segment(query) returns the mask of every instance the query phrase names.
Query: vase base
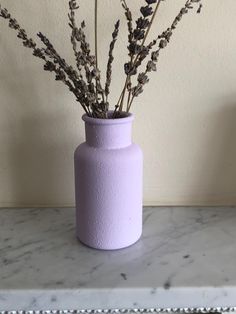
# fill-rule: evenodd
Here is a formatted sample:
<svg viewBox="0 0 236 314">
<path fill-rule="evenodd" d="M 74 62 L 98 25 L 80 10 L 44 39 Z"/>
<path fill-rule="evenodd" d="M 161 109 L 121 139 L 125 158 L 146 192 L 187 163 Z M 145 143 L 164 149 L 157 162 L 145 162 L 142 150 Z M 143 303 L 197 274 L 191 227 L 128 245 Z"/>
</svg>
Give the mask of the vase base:
<svg viewBox="0 0 236 314">
<path fill-rule="evenodd" d="M 139 241 L 142 235 L 142 232 L 137 239 L 129 243 L 118 246 L 113 246 L 115 247 L 110 246 L 100 245 L 93 245 L 84 241 L 78 236 L 77 235 L 77 240 L 82 244 L 92 249 L 103 251 L 112 251 L 124 249 L 130 247 L 135 244 Z"/>
</svg>

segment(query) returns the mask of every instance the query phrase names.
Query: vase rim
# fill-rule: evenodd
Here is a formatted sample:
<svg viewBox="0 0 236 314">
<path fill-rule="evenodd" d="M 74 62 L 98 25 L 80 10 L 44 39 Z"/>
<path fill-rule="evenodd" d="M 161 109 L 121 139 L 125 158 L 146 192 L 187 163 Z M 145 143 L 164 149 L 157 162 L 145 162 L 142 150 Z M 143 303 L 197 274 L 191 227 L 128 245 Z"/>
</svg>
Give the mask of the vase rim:
<svg viewBox="0 0 236 314">
<path fill-rule="evenodd" d="M 131 113 L 122 112 L 122 114 L 125 116 L 121 118 L 111 119 L 96 118 L 90 117 L 86 114 L 83 115 L 82 118 L 86 123 L 88 123 L 96 125 L 109 125 L 120 124 L 124 124 L 132 122 L 134 119 L 134 115 Z M 113 114 L 113 111 L 109 111 L 110 114 Z"/>
</svg>

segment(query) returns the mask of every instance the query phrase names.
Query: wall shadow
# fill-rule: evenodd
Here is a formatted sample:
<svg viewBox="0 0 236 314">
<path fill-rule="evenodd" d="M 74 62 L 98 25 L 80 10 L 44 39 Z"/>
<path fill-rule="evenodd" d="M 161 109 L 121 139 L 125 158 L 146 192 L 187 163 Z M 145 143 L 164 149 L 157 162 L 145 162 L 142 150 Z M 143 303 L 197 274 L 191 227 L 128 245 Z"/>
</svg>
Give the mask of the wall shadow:
<svg viewBox="0 0 236 314">
<path fill-rule="evenodd" d="M 74 204 L 73 150 L 76 148 L 73 140 L 77 137 L 78 143 L 82 140 L 82 135 L 77 135 L 71 136 L 72 132 L 68 128 L 66 131 L 64 126 L 71 123 L 67 122 L 70 117 L 66 117 L 63 112 L 55 110 L 52 116 L 51 110 L 47 111 L 41 107 L 39 97 L 40 91 L 38 85 L 38 76 L 34 78 L 34 74 L 40 70 L 36 63 L 34 69 L 30 68 L 23 71 L 16 62 L 16 51 L 4 51 L 4 57 L 6 61 L 6 65 L 1 70 L 0 76 L 1 88 L 4 92 L 6 102 L 2 105 L 7 107 L 5 111 L 7 121 L 9 120 L 4 127 L 4 154 L 6 154 L 8 160 L 10 197 L 9 202 L 9 206 L 25 207 L 38 206 L 65 206 Z M 14 105 L 11 109 L 11 102 L 22 108 L 22 112 L 18 109 L 18 113 L 13 113 Z M 11 68 L 16 69 L 13 74 L 8 71 L 7 64 L 11 64 Z M 45 72 L 45 80 L 49 79 L 50 75 Z M 59 96 L 55 94 L 55 102 L 57 97 Z M 57 135 L 55 138 L 55 131 Z"/>
<path fill-rule="evenodd" d="M 231 206 L 236 205 L 236 100 L 234 102 L 226 101 L 222 109 L 215 113 L 215 117 L 209 117 L 210 127 L 206 128 L 207 131 L 202 143 L 200 143 L 199 150 L 202 151 L 201 157 L 197 166 L 199 175 L 195 178 L 195 187 L 199 187 L 199 191 L 195 200 L 196 205 L 204 205 L 215 206 L 226 205 Z M 236 99 L 235 97 L 230 97 L 230 99 Z M 188 201 L 192 203 L 192 199 Z"/>
</svg>

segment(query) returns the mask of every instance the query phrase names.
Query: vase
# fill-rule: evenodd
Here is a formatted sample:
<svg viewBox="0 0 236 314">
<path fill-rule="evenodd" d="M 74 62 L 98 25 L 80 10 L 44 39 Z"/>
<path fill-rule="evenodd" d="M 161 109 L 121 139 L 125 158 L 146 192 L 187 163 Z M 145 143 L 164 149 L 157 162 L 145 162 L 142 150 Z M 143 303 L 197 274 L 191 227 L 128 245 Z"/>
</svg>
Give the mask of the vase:
<svg viewBox="0 0 236 314">
<path fill-rule="evenodd" d="M 112 250 L 124 248 L 133 244 L 140 238 L 142 231 L 142 197 L 143 155 L 140 147 L 132 142 L 132 123 L 135 117 L 131 114 L 123 114 L 123 117 L 115 119 L 104 119 L 92 118 L 86 115 L 82 117 L 85 123 L 85 133 L 86 141 L 77 147 L 74 155 L 75 179 L 76 219 L 76 233 L 77 237 L 81 242 L 90 247 L 103 250 Z"/>
</svg>

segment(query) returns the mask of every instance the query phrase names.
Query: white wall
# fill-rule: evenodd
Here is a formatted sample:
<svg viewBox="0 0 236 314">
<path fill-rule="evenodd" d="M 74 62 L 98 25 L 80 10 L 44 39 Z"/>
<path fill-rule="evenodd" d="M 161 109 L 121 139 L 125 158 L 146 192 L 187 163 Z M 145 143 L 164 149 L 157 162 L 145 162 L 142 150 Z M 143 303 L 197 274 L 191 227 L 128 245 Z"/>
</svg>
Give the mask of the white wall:
<svg viewBox="0 0 236 314">
<path fill-rule="evenodd" d="M 235 17 L 236 7 L 236 0 L 204 0 L 204 9 L 201 15 L 191 14 L 184 19 L 176 32 L 170 45 L 162 54 L 157 73 L 152 74 L 152 79 L 144 94 L 140 97 L 133 108 L 136 118 L 134 126 L 134 140 L 142 146 L 145 156 L 144 203 L 153 205 L 236 204 L 236 21 Z M 0 206 L 59 206 L 74 205 L 73 165 L 73 150 L 83 139 L 83 125 L 81 118 L 82 110 L 61 83 L 55 82 L 51 74 L 43 72 L 41 62 L 33 57 L 30 51 L 22 47 L 14 32 L 9 29 L 4 21 L 0 19 Z M 2 5 L 8 8 L 33 37 L 39 29 L 50 37 L 61 54 L 73 62 L 67 23 L 67 0 L 1 0 Z M 103 69 L 106 65 L 108 45 L 114 21 L 123 15 L 119 0 L 99 0 L 99 19 L 100 23 L 99 40 L 99 59 Z M 124 80 L 122 65 L 126 59 L 126 21 L 122 18 L 123 24 L 118 48 L 116 52 L 112 98 L 115 103 Z M 185 0 L 166 0 L 163 4 L 156 22 L 151 33 L 150 38 L 168 26 Z M 88 36 L 93 41 L 93 0 L 81 0 L 81 13 L 89 25 Z M 136 13 L 143 0 L 128 0 Z"/>
</svg>

